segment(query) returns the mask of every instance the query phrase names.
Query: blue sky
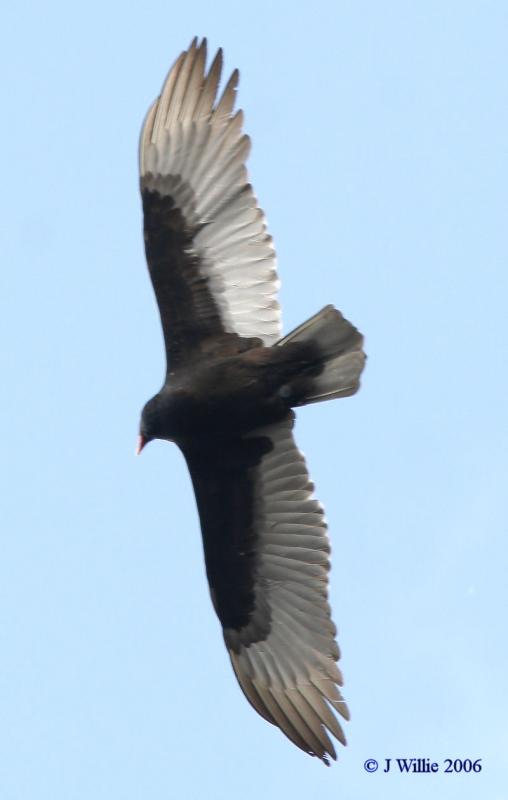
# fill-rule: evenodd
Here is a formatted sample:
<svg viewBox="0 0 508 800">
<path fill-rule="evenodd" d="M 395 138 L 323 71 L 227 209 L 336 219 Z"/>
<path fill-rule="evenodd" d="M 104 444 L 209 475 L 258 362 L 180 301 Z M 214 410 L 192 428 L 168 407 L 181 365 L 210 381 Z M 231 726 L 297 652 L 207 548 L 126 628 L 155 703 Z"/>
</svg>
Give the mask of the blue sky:
<svg viewBox="0 0 508 800">
<path fill-rule="evenodd" d="M 4 79 L 2 231 L 3 499 L 0 572 L 0 795 L 3 800 L 98 800 L 150 798 L 340 798 L 506 798 L 506 704 L 507 360 L 508 8 L 504 2 L 394 2 L 232 3 L 90 2 L 84 5 L 21 3 L 4 13 L 1 55 Z M 369 362 L 357 397 L 300 410 L 296 435 L 327 513 L 332 541 L 331 595 L 352 719 L 346 730 L 349 744 L 329 771 L 303 754 L 251 710 L 236 685 L 208 597 L 194 500 L 182 457 L 175 447 L 153 442 L 138 460 L 134 456 L 140 406 L 160 387 L 164 369 L 161 331 L 144 261 L 137 179 L 137 141 L 142 119 L 172 62 L 195 34 L 209 36 L 210 50 L 224 46 L 227 70 L 241 68 L 240 102 L 253 143 L 249 171 L 277 247 L 286 332 L 331 301 L 365 333 Z M 481 774 L 402 775 L 364 772 L 364 760 L 411 757 L 483 759 Z"/>
</svg>

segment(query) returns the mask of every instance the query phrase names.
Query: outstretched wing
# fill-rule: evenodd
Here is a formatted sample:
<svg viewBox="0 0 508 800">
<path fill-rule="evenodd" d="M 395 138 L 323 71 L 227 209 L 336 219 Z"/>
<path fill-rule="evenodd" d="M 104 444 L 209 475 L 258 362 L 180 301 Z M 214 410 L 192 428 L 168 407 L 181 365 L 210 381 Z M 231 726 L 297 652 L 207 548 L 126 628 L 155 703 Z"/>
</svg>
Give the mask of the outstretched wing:
<svg viewBox="0 0 508 800">
<path fill-rule="evenodd" d="M 276 297 L 278 286 L 275 251 L 266 229 L 265 218 L 248 183 L 245 165 L 251 142 L 242 132 L 243 113 L 233 110 L 239 75 L 235 69 L 218 101 L 217 94 L 222 65 L 222 53 L 220 49 L 206 74 L 206 39 L 198 46 L 194 39 L 188 51 L 182 53 L 170 71 L 159 97 L 150 108 L 143 126 L 140 143 L 140 169 L 147 259 L 162 321 L 169 371 L 190 359 L 210 354 L 239 352 L 257 344 L 272 345 L 281 335 L 280 312 Z"/>
<path fill-rule="evenodd" d="M 276 725 L 302 750 L 325 761 L 336 754 L 329 732 L 345 745 L 344 735 L 332 708 L 348 720 L 348 710 L 337 687 L 343 684 L 336 663 L 339 653 L 327 598 L 327 581 L 330 549 L 322 507 L 314 498 L 304 458 L 297 448 L 292 435 L 293 419 L 292 415 L 284 421 L 256 430 L 246 436 L 185 453 L 193 481 L 200 515 L 208 580 L 213 603 L 223 627 L 224 637 L 238 681 L 249 701 L 264 718 Z"/>
</svg>

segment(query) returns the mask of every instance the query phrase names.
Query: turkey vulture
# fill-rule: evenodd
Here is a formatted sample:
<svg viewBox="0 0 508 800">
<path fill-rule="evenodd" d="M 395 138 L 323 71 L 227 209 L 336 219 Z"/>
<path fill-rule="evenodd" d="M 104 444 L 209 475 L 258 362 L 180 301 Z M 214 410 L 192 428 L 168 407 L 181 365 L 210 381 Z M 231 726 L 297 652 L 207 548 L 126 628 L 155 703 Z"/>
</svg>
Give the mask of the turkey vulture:
<svg viewBox="0 0 508 800">
<path fill-rule="evenodd" d="M 247 699 L 261 716 L 275 725 L 300 749 L 327 762 L 337 757 L 329 732 L 345 745 L 345 737 L 333 710 L 348 720 L 348 710 L 337 687 L 343 684 L 337 664 L 339 652 L 327 597 L 330 546 L 322 507 L 315 498 L 304 459 L 293 439 L 294 407 L 356 393 L 365 359 L 360 332 L 330 305 L 282 339 L 275 251 L 244 166 L 251 142 L 242 132 L 243 112 L 233 110 L 239 74 L 235 69 L 218 100 L 223 53 L 220 49 L 206 72 L 206 42 L 195 39 L 171 68 L 160 95 L 147 112 L 140 139 L 140 182 L 143 206 L 146 255 L 162 323 L 168 365 L 164 385 L 142 410 L 138 452 L 154 437 L 176 443 L 185 457 L 194 488 L 201 525 L 209 590 L 236 677 Z"/>
</svg>

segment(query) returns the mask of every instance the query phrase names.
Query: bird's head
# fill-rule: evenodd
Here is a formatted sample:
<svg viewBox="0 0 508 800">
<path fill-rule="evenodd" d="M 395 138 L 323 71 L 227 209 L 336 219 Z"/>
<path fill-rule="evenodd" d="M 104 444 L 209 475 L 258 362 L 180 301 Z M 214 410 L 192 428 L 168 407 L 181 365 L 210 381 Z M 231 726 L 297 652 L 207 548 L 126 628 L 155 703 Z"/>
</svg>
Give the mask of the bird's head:
<svg viewBox="0 0 508 800">
<path fill-rule="evenodd" d="M 160 434 L 161 430 L 161 403 L 159 395 L 154 395 L 145 405 L 142 411 L 140 423 L 139 434 L 136 454 L 139 455 L 146 444 L 156 438 L 162 438 Z"/>
<path fill-rule="evenodd" d="M 176 441 L 182 430 L 182 421 L 185 417 L 186 401 L 187 395 L 179 391 L 174 391 L 166 386 L 146 403 L 141 414 L 137 451 L 138 455 L 147 443 L 154 439 L 160 439 L 172 442 Z"/>
</svg>

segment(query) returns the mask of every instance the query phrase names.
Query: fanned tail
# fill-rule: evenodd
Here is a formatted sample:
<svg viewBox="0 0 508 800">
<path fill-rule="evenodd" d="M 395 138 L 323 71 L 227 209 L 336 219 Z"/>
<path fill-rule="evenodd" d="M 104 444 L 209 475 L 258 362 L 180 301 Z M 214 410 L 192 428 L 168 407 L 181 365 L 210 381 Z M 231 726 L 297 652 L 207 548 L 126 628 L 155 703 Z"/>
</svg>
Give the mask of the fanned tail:
<svg viewBox="0 0 508 800">
<path fill-rule="evenodd" d="M 318 354 L 318 360 L 322 366 L 322 371 L 313 379 L 312 387 L 305 396 L 299 400 L 298 405 L 302 405 L 352 395 L 358 390 L 360 383 L 360 376 L 366 360 L 366 356 L 362 349 L 363 335 L 331 305 L 328 305 L 277 343 L 277 347 L 290 343 L 308 343 L 314 345 Z"/>
</svg>

